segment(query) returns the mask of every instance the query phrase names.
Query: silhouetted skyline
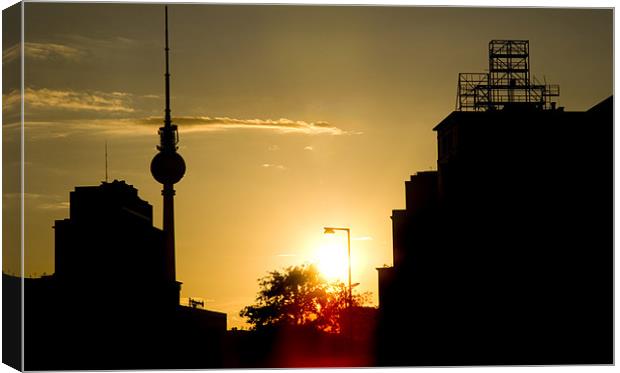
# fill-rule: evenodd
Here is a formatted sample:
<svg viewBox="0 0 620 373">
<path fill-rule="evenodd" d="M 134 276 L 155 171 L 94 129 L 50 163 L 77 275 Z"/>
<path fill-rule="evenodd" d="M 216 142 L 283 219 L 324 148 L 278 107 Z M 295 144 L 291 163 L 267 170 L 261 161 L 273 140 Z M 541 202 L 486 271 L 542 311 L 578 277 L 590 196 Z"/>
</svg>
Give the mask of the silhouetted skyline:
<svg viewBox="0 0 620 373">
<path fill-rule="evenodd" d="M 352 227 L 353 282 L 360 282 L 360 289 L 377 293 L 375 268 L 391 262 L 391 209 L 403 205 L 402 180 L 414 170 L 436 169 L 436 138 L 431 128 L 454 109 L 457 73 L 485 69 L 487 44 L 491 39 L 530 39 L 533 75 L 561 85 L 559 104 L 569 110 L 586 110 L 612 93 L 612 10 L 575 9 L 379 8 L 353 7 L 172 5 L 170 9 L 173 118 L 180 127 L 181 151 L 191 168 L 176 188 L 176 243 L 177 277 L 185 282 L 181 297 L 204 297 L 207 308 L 229 313 L 229 326 L 243 325 L 236 313 L 255 298 L 256 280 L 270 270 L 313 260 L 324 239 L 321 228 L 327 225 Z M 78 185 L 95 185 L 104 179 L 104 144 L 107 139 L 110 179 L 126 179 L 139 189 L 143 198 L 153 204 L 155 225 L 161 226 L 161 186 L 150 177 L 148 167 L 163 115 L 162 6 L 141 4 L 59 4 L 27 3 L 26 8 L 26 164 L 26 275 L 53 272 L 53 232 L 51 222 L 67 215 L 67 191 Z M 9 110 L 15 101 L 10 78 L 2 91 Z M 17 63 L 11 52 L 12 40 L 4 39 L 5 65 Z M 15 259 L 4 255 L 4 271 L 14 272 Z M 15 196 L 18 191 L 6 189 L 5 194 Z M 8 133 L 5 141 L 17 141 Z M 223 278 L 233 279 L 222 287 Z"/>
<path fill-rule="evenodd" d="M 24 369 L 29 370 L 176 368 L 219 367 L 223 365 L 227 314 L 179 304 L 179 284 L 171 277 L 166 232 L 153 226 L 152 206 L 140 198 L 136 189 L 123 181 L 114 180 L 95 186 L 78 186 L 70 194 L 70 217 L 55 222 L 55 270 L 52 275 L 26 281 L 24 285 Z M 3 280 L 4 290 L 13 295 L 11 299 L 15 299 L 19 278 L 4 275 Z M 18 334 L 19 322 L 4 325 L 3 341 L 8 345 L 11 338 Z M 7 302 L 5 310 L 12 310 L 19 307 L 19 302 Z M 5 356 L 3 362 L 10 362 L 11 356 Z"/>
</svg>

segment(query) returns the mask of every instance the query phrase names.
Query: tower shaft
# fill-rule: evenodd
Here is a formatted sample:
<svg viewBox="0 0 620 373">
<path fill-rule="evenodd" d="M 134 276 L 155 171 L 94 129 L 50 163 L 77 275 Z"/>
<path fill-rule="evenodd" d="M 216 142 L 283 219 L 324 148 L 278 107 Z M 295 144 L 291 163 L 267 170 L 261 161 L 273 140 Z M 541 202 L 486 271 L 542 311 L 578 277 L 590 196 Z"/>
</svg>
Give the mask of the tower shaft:
<svg viewBox="0 0 620 373">
<path fill-rule="evenodd" d="M 174 213 L 174 199 L 175 191 L 172 184 L 164 184 L 162 189 L 163 203 L 163 226 L 165 245 L 165 252 L 166 266 L 165 270 L 166 276 L 169 281 L 176 281 L 175 245 Z"/>
</svg>

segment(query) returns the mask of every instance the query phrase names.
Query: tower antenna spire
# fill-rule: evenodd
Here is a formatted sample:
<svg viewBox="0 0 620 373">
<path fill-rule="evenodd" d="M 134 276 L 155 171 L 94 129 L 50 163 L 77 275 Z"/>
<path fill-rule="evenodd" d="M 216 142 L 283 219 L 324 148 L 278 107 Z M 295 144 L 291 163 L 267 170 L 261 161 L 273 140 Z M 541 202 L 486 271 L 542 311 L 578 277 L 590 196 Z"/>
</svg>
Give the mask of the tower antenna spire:
<svg viewBox="0 0 620 373">
<path fill-rule="evenodd" d="M 165 70 L 165 116 L 164 125 L 167 127 L 171 126 L 171 121 L 170 98 L 170 84 L 169 61 L 169 46 L 168 23 L 168 8 L 169 7 L 165 6 Z"/>
</svg>

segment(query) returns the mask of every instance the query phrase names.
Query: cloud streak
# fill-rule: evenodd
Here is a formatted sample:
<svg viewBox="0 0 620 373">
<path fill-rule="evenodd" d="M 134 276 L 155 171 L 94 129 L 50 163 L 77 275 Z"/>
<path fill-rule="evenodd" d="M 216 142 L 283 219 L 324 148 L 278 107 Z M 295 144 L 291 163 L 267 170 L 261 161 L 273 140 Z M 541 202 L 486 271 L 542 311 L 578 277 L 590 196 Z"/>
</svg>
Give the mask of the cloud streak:
<svg viewBox="0 0 620 373">
<path fill-rule="evenodd" d="M 142 96 L 124 92 L 80 91 L 26 87 L 24 92 L 25 106 L 29 119 L 25 125 L 30 129 L 45 128 L 49 131 L 47 137 L 62 137 L 75 133 L 88 132 L 92 133 L 103 132 L 114 135 L 136 135 L 154 131 L 154 127 L 162 127 L 163 117 L 140 117 L 139 114 L 144 111 L 136 108 Z M 285 118 L 275 119 L 243 119 L 227 117 L 193 116 L 175 116 L 172 121 L 178 125 L 182 133 L 252 130 L 273 132 L 283 134 L 330 135 L 358 134 L 359 133 L 345 131 L 325 121 L 310 122 Z M 20 91 L 14 90 L 3 95 L 3 110 L 17 109 L 20 102 Z M 280 149 L 274 146 L 270 151 Z M 313 150 L 308 145 L 305 150 Z"/>
<path fill-rule="evenodd" d="M 30 109 L 61 110 L 103 112 L 132 113 L 134 110 L 131 106 L 131 95 L 123 92 L 76 91 L 70 90 L 56 90 L 44 88 L 40 89 L 26 88 L 24 92 L 25 106 Z M 4 105 L 8 107 L 19 104 L 20 98 L 20 91 L 14 90 L 3 96 Z"/>
<path fill-rule="evenodd" d="M 156 128 L 163 125 L 163 118 L 109 118 L 107 119 L 40 121 L 28 121 L 24 124 L 31 132 L 31 139 L 58 138 L 83 133 L 88 133 L 92 135 L 101 134 L 116 136 L 141 136 L 156 133 Z M 302 122 L 296 125 L 287 124 L 282 126 L 275 124 L 270 120 L 251 119 L 252 124 L 244 124 L 245 120 L 239 120 L 235 122 L 213 120 L 207 124 L 187 123 L 174 119 L 174 123 L 179 124 L 179 131 L 182 135 L 198 133 L 221 133 L 233 130 L 239 131 L 245 130 L 269 131 L 281 134 L 326 135 L 345 135 L 350 133 L 334 126 L 324 127 L 317 126 L 310 123 Z M 32 133 L 33 130 L 41 130 L 39 135 Z M 260 120 L 263 124 L 257 124 Z"/>
<path fill-rule="evenodd" d="M 220 130 L 245 129 L 274 130 L 281 133 L 327 134 L 336 135 L 341 135 L 347 132 L 327 122 L 321 121 L 314 122 L 298 121 L 282 118 L 276 120 L 270 119 L 241 119 L 225 117 L 191 116 L 181 116 L 173 118 L 174 122 L 188 131 L 193 131 L 210 130 L 215 131 Z M 139 121 L 138 124 L 151 125 L 161 125 L 162 121 L 162 117 L 150 117 Z"/>
<path fill-rule="evenodd" d="M 78 60 L 85 55 L 85 52 L 77 48 L 64 44 L 27 42 L 24 45 L 25 56 L 27 59 L 40 60 L 54 60 L 52 59 Z M 15 44 L 3 51 L 3 63 L 9 63 L 20 58 L 21 49 L 19 44 Z"/>
<path fill-rule="evenodd" d="M 61 38 L 68 43 L 60 42 L 26 42 L 23 44 L 25 57 L 32 60 L 41 61 L 57 60 L 78 61 L 85 57 L 91 58 L 96 58 L 96 54 L 107 53 L 111 50 L 122 48 L 126 49 L 131 48 L 135 48 L 140 45 L 136 40 L 120 36 L 104 38 L 94 38 L 81 35 L 62 35 Z M 3 63 L 8 63 L 19 59 L 21 52 L 20 44 L 15 44 L 3 50 Z"/>
<path fill-rule="evenodd" d="M 68 210 L 69 208 L 69 202 L 65 201 L 64 202 L 44 203 L 42 203 L 37 206 L 36 207 L 40 209 L 47 210 Z"/>
<path fill-rule="evenodd" d="M 285 170 L 286 168 L 284 165 L 276 164 L 265 163 L 260 166 L 263 168 L 268 168 L 281 170 Z"/>
<path fill-rule="evenodd" d="M 141 45 L 137 40 L 120 36 L 113 36 L 101 38 L 96 38 L 78 34 L 66 34 L 61 37 L 71 43 L 71 44 L 78 45 L 83 49 L 88 49 L 92 51 L 118 49 L 134 48 Z"/>
<path fill-rule="evenodd" d="M 65 200 L 61 197 L 56 195 L 48 195 L 33 193 L 29 193 L 25 192 L 23 196 L 24 201 L 27 206 L 43 210 L 65 210 L 69 208 L 69 202 Z M 3 193 L 2 197 L 5 202 L 16 201 L 21 200 L 22 194 L 20 193 Z"/>
</svg>

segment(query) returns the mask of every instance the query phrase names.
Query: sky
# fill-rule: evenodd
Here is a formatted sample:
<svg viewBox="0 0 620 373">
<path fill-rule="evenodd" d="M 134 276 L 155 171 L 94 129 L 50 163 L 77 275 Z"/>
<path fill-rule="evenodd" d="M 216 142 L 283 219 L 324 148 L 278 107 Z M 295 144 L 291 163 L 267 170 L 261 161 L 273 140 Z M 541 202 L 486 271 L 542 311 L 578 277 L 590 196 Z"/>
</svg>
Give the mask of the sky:
<svg viewBox="0 0 620 373">
<path fill-rule="evenodd" d="M 341 232 L 332 237 L 322 234 L 325 226 L 350 227 L 352 240 L 352 279 L 359 290 L 373 292 L 372 301 L 377 304 L 377 267 L 392 264 L 391 211 L 405 207 L 404 181 L 417 171 L 436 169 L 436 138 L 432 128 L 455 109 L 458 72 L 483 72 L 488 68 L 487 43 L 494 39 L 529 39 L 531 71 L 539 80 L 561 85 L 558 105 L 570 110 L 586 110 L 613 93 L 613 15 L 611 10 L 478 8 L 201 5 L 172 4 L 169 8 L 172 119 L 179 127 L 180 151 L 188 167 L 185 177 L 175 186 L 176 250 L 177 279 L 183 283 L 182 297 L 204 298 L 206 308 L 228 313 L 228 327 L 244 325 L 237 312 L 253 302 L 258 288 L 257 279 L 278 268 L 320 261 L 326 273 L 339 266 L 346 274 L 346 235 Z M 54 272 L 54 220 L 68 218 L 68 197 L 75 186 L 97 185 L 105 179 L 105 145 L 107 141 L 109 180 L 121 179 L 138 188 L 140 197 L 153 205 L 155 226 L 161 227 L 161 186 L 151 176 L 148 168 L 158 142 L 157 127 L 162 124 L 164 103 L 163 6 L 142 4 L 61 4 L 25 3 L 25 272 L 28 277 Z M 3 89 L 3 149 L 14 149 L 19 139 L 17 81 L 5 78 Z M 19 63 L 17 40 L 3 34 L 3 64 L 5 71 Z M 19 192 L 3 184 L 3 212 L 16 208 Z M 17 273 L 18 261 L 4 250 L 3 271 Z M 3 247 L 14 247 L 10 235 L 3 235 Z M 19 167 L 18 163 L 4 164 L 7 169 Z"/>
</svg>

